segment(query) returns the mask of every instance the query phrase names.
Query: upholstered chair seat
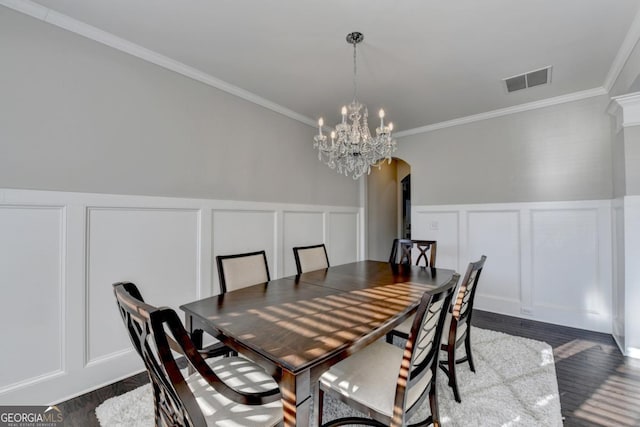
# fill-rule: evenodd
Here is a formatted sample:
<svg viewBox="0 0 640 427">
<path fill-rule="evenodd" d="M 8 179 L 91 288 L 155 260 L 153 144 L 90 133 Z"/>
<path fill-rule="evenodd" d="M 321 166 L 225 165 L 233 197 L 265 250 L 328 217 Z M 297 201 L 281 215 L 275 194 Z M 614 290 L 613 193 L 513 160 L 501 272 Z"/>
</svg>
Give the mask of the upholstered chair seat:
<svg viewBox="0 0 640 427">
<path fill-rule="evenodd" d="M 344 396 L 364 406 L 369 407 L 379 413 L 391 418 L 393 414 L 394 402 L 399 371 L 403 357 L 404 349 L 378 341 L 335 365 L 320 378 L 321 385 L 339 392 Z M 421 396 L 421 392 L 427 388 L 432 376 L 432 372 L 428 370 L 417 385 L 408 390 L 407 406 L 412 407 Z"/>
<path fill-rule="evenodd" d="M 174 310 L 166 307 L 156 307 L 146 303 L 134 283 L 122 282 L 113 285 L 117 305 L 133 346 L 141 358 L 148 372 L 154 396 L 155 416 L 155 425 L 163 427 L 174 426 L 203 427 L 211 426 L 230 427 L 269 427 L 281 424 L 283 417 L 283 408 L 278 383 L 258 365 L 246 359 L 237 356 L 221 357 L 227 353 L 224 346 L 216 345 L 205 350 L 197 349 Z M 181 369 L 174 355 L 181 355 L 182 361 L 187 362 L 187 367 Z"/>
<path fill-rule="evenodd" d="M 282 421 L 282 404 L 280 400 L 262 405 L 249 405 L 239 404 L 219 393 L 197 372 L 186 378 L 186 383 L 193 394 L 208 426 L 241 426 L 245 427 L 274 426 Z M 251 362 L 241 357 L 223 357 L 225 358 L 211 359 L 207 360 L 208 365 L 227 385 L 239 391 L 247 393 L 262 393 L 279 386 L 263 369 Z"/>
<path fill-rule="evenodd" d="M 450 305 L 453 293 L 459 278 L 459 274 L 454 274 L 451 280 L 444 286 L 433 293 L 425 292 L 416 311 L 408 339 L 403 349 L 381 341 L 376 341 L 334 365 L 321 376 L 317 385 L 318 395 L 318 409 L 316 413 L 318 425 L 322 425 L 323 417 L 322 410 L 325 392 L 367 415 L 365 417 L 344 417 L 329 421 L 323 426 L 359 425 L 404 427 L 407 420 L 411 419 L 428 399 L 431 414 L 421 419 L 417 425 L 440 424 L 437 399 L 436 378 L 441 335 L 443 331 L 444 319 Z"/>
</svg>

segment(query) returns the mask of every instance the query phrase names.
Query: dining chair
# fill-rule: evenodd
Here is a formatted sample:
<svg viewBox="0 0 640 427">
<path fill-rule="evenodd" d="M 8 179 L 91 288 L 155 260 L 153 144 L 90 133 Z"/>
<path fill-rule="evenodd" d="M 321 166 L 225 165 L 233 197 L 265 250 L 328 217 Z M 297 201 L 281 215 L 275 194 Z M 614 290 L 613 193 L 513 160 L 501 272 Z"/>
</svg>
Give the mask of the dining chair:
<svg viewBox="0 0 640 427">
<path fill-rule="evenodd" d="M 322 408 L 326 392 L 369 417 L 345 417 L 329 421 L 324 427 L 350 424 L 397 427 L 404 426 L 418 410 L 428 397 L 431 414 L 425 419 L 414 425 L 426 425 L 431 422 L 436 426 L 440 425 L 438 409 L 436 381 L 438 366 L 439 345 L 446 315 L 455 288 L 460 276 L 455 273 L 448 284 L 435 293 L 425 292 L 422 297 L 413 322 L 409 338 L 403 349 L 378 340 L 336 364 L 321 376 L 317 386 L 319 408 L 317 414 L 318 425 L 322 425 Z"/>
<path fill-rule="evenodd" d="M 393 263 L 400 255 L 399 264 L 411 264 L 413 246 L 416 246 L 420 253 L 416 261 L 416 265 L 420 265 L 422 259 L 424 262 L 424 267 L 435 267 L 437 250 L 437 241 L 433 240 L 421 240 L 399 239 L 394 239 L 389 263 Z M 413 319 L 409 318 L 386 335 L 386 342 L 393 343 L 394 336 L 403 339 L 407 339 L 412 323 Z M 429 256 L 427 259 L 427 252 L 429 252 Z"/>
<path fill-rule="evenodd" d="M 327 254 L 326 248 L 324 244 L 318 244 L 309 246 L 295 247 L 293 249 L 295 261 L 296 262 L 297 274 L 301 274 L 305 272 L 329 268 L 329 260 Z"/>
<path fill-rule="evenodd" d="M 419 254 L 416 260 L 416 265 L 421 265 L 421 259 L 424 263 L 423 266 L 428 267 L 435 267 L 436 262 L 437 248 L 437 241 L 433 240 L 416 240 L 412 240 L 412 241 L 419 252 Z M 429 257 L 427 259 L 427 252 L 429 253 Z"/>
<path fill-rule="evenodd" d="M 147 370 L 153 390 L 155 409 L 155 426 L 162 426 L 273 426 L 281 423 L 283 414 L 280 394 L 277 383 L 259 366 L 243 358 L 237 357 L 211 358 L 219 355 L 217 351 L 201 351 L 197 350 L 175 311 L 165 307 L 158 308 L 145 303 L 137 287 L 132 283 L 121 282 L 113 285 L 118 307 L 133 346 L 142 359 Z M 187 377 L 181 371 L 173 353 L 178 352 L 195 372 Z"/>
<path fill-rule="evenodd" d="M 392 247 L 389 259 L 389 263 L 396 264 L 411 264 L 411 261 L 413 244 L 412 240 L 408 239 L 399 239 L 395 238 L 393 241 Z"/>
<path fill-rule="evenodd" d="M 228 255 L 220 255 L 216 257 L 221 293 L 223 293 L 270 281 L 270 275 L 265 250 L 261 251 Z"/>
<path fill-rule="evenodd" d="M 447 360 L 440 361 L 440 366 L 449 378 L 448 384 L 452 387 L 456 402 L 461 402 L 461 399 L 457 382 L 455 365 L 468 362 L 471 371 L 475 373 L 475 367 L 473 361 L 471 343 L 471 321 L 475 296 L 478 282 L 486 260 L 486 256 L 482 255 L 480 260 L 470 263 L 454 300 L 445 321 L 444 331 L 441 344 L 441 349 L 447 352 Z M 466 355 L 456 360 L 455 350 L 464 343 Z"/>
<path fill-rule="evenodd" d="M 220 287 L 220 293 L 223 294 L 227 292 L 270 281 L 270 277 L 265 250 L 253 252 L 216 256 Z M 192 338 L 197 345 L 201 345 L 203 332 L 201 329 L 195 329 L 192 333 Z M 236 357 L 238 353 L 228 347 L 228 354 Z"/>
<path fill-rule="evenodd" d="M 427 267 L 435 267 L 437 250 L 437 241 L 431 240 L 394 239 L 389 259 L 389 263 L 400 264 L 412 264 L 412 252 L 414 245 L 419 252 L 415 265 Z"/>
</svg>

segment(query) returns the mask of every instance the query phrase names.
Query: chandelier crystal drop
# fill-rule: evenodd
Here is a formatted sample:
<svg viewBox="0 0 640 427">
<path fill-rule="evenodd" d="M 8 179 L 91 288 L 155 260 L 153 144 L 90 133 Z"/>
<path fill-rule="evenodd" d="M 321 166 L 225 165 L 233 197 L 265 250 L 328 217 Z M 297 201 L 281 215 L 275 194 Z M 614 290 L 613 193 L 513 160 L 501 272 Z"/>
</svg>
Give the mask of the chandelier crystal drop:
<svg viewBox="0 0 640 427">
<path fill-rule="evenodd" d="M 370 173 L 372 166 L 380 168 L 385 159 L 391 163 L 391 154 L 396 150 L 397 145 L 391 134 L 393 127 L 392 123 L 385 124 L 384 120 L 385 114 L 383 109 L 379 110 L 380 127 L 376 128 L 375 137 L 370 133 L 368 122 L 368 108 L 357 101 L 357 91 L 356 78 L 357 74 L 356 45 L 364 40 L 363 33 L 353 32 L 346 36 L 347 42 L 353 45 L 353 99 L 351 103 L 342 107 L 342 121 L 329 132 L 329 137 L 323 133 L 324 122 L 321 117 L 318 121 L 318 134 L 314 138 L 314 148 L 318 149 L 318 159 L 345 176 L 351 175 L 355 181 L 365 173 Z"/>
</svg>

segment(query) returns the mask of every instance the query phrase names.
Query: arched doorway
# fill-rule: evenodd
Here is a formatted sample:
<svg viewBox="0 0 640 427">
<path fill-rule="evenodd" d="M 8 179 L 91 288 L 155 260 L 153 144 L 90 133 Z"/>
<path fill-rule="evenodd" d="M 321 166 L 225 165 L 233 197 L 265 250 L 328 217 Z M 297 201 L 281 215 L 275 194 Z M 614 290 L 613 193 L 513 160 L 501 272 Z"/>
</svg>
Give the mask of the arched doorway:
<svg viewBox="0 0 640 427">
<path fill-rule="evenodd" d="M 406 237 L 411 238 L 411 190 L 410 177 L 411 169 L 409 164 L 401 159 L 393 158 L 391 164 L 384 163 L 380 169 L 374 167 L 367 177 L 367 195 L 366 199 L 367 221 L 367 247 L 369 259 L 384 261 L 388 260 L 391 247 L 394 238 Z"/>
</svg>

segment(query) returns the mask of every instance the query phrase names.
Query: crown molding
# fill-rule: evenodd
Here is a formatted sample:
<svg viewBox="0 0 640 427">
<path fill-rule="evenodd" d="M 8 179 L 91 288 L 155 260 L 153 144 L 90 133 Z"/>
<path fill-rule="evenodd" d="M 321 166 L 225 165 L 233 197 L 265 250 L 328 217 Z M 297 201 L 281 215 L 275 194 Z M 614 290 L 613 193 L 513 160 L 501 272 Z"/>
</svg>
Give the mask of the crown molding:
<svg viewBox="0 0 640 427">
<path fill-rule="evenodd" d="M 632 23 L 623 41 L 605 78 L 603 86 L 608 92 L 612 89 L 636 45 L 640 39 L 640 9 L 636 14 Z"/>
<path fill-rule="evenodd" d="M 87 24 L 28 0 L 0 0 L 0 4 L 17 11 L 113 48 L 233 95 L 312 127 L 318 127 L 315 120 L 252 93 L 187 65 Z M 489 119 L 607 94 L 623 67 L 640 36 L 640 12 L 639 10 L 607 76 L 604 86 L 592 89 L 482 113 L 397 132 L 393 135 L 398 138 Z"/>
<path fill-rule="evenodd" d="M 616 134 L 625 127 L 638 126 L 640 125 L 640 92 L 636 92 L 614 97 L 613 97 L 606 111 L 616 119 Z"/>
<path fill-rule="evenodd" d="M 87 24 L 28 0 L 0 0 L 0 4 L 7 7 L 100 43 L 195 80 L 233 95 L 315 128 L 317 122 L 309 118 L 243 89 L 182 63 Z"/>
<path fill-rule="evenodd" d="M 556 105 L 580 100 L 603 95 L 608 93 L 606 89 L 602 87 L 592 89 L 573 93 L 523 104 L 464 117 L 407 130 L 395 133 L 395 137 L 400 138 L 412 135 L 429 132 L 436 130 L 460 125 L 499 117 L 526 111 L 538 109 Z"/>
<path fill-rule="evenodd" d="M 44 21 L 49 11 L 49 9 L 42 6 L 31 1 L 25 0 L 0 0 L 0 5 L 4 6 L 25 14 Z"/>
</svg>

